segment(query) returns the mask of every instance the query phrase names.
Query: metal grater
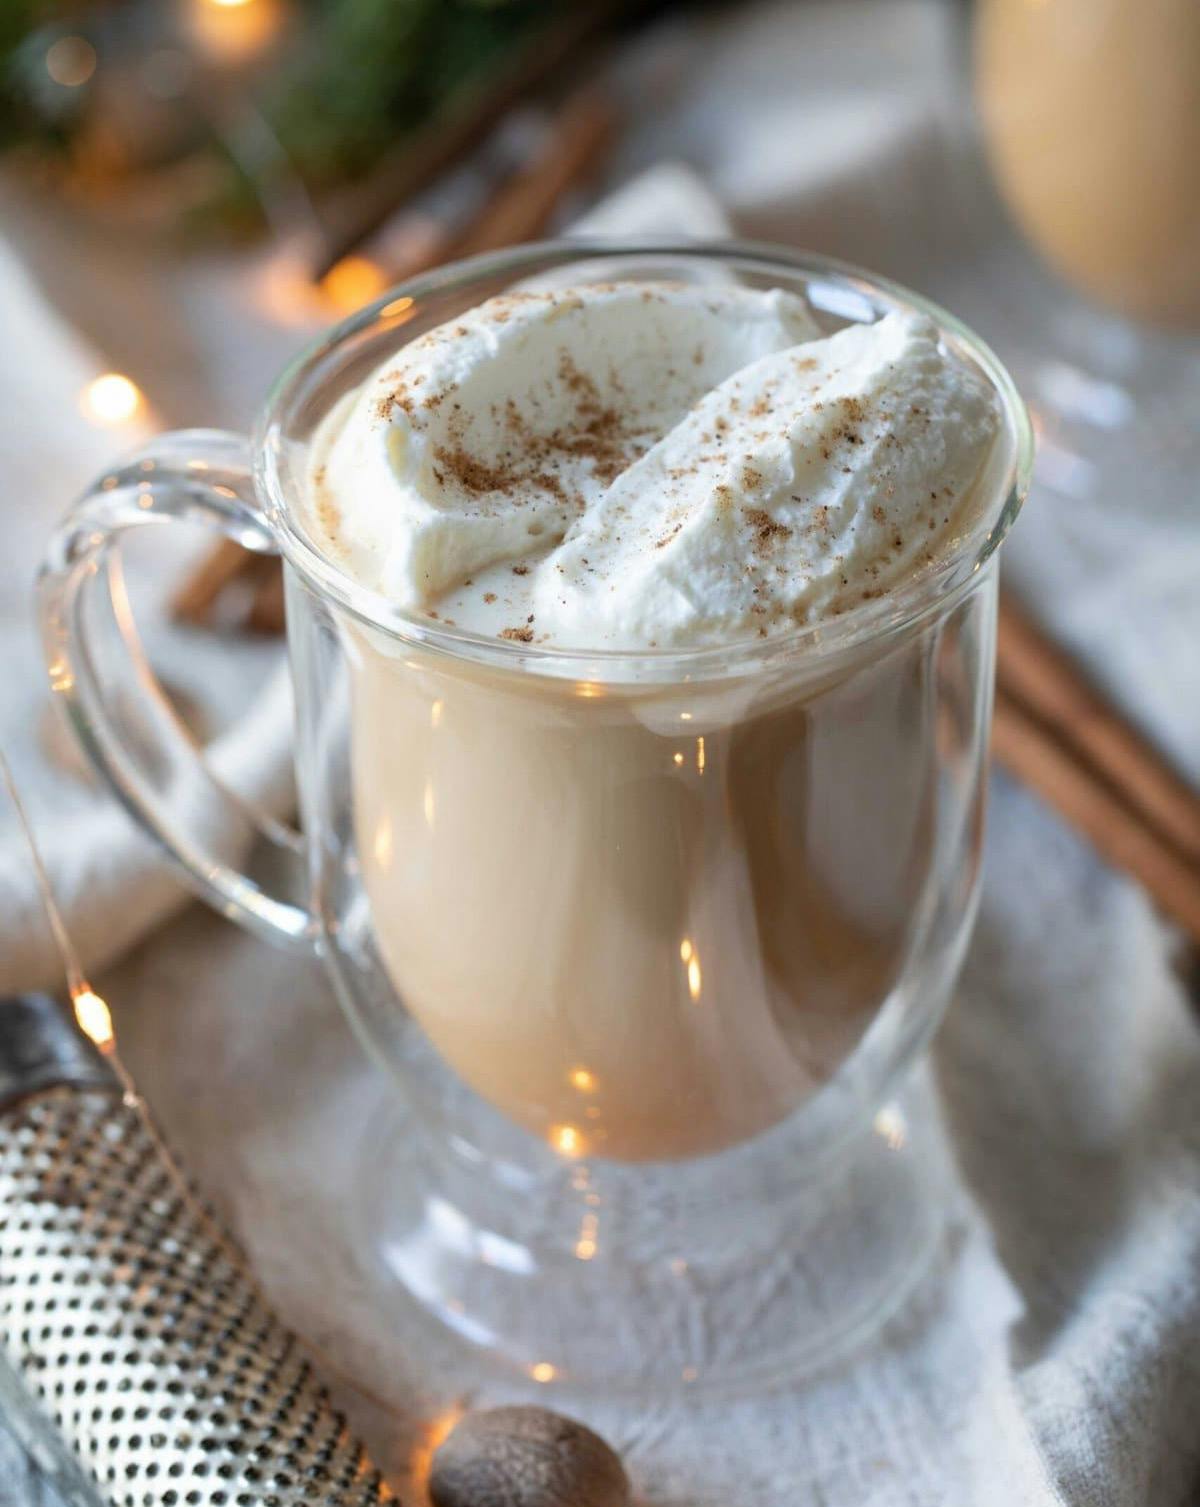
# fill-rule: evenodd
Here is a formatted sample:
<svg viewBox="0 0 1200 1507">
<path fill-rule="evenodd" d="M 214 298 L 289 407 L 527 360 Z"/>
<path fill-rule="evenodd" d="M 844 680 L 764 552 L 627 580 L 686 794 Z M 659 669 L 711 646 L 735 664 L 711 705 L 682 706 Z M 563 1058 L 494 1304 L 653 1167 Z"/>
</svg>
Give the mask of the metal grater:
<svg viewBox="0 0 1200 1507">
<path fill-rule="evenodd" d="M 27 1446 L 54 1455 L 53 1422 L 75 1461 L 57 1474 L 70 1502 L 130 1507 L 361 1507 L 395 1500 L 334 1408 L 295 1339 L 270 1312 L 232 1247 L 179 1182 L 137 1103 L 59 1003 L 37 995 L 0 1002 L 0 1401 L 15 1402 L 14 1377 L 40 1405 L 40 1416 L 21 1429 Z"/>
</svg>

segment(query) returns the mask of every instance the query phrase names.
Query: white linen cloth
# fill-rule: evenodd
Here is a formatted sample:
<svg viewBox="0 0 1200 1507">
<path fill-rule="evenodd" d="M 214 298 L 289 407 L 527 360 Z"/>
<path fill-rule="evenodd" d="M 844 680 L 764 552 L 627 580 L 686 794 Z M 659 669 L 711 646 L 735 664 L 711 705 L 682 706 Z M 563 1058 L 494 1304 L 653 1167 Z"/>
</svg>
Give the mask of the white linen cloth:
<svg viewBox="0 0 1200 1507">
<path fill-rule="evenodd" d="M 960 1175 L 945 1243 L 918 1294 L 865 1352 L 804 1384 L 734 1401 L 689 1396 L 648 1408 L 594 1400 L 575 1408 L 622 1449 L 643 1502 L 659 1507 L 1068 1504 L 1072 1507 L 1177 1507 L 1200 1491 L 1200 1037 L 1172 959 L 1175 941 L 1136 886 L 1105 868 L 1028 793 L 998 775 L 993 782 L 984 905 L 960 992 L 933 1057 Z M 953 123 L 954 16 L 938 3 L 766 5 L 664 36 L 629 68 L 676 77 L 678 97 L 635 133 L 624 165 L 630 172 L 666 155 L 691 159 L 741 230 L 853 256 L 939 297 L 998 346 L 1036 406 L 1044 443 L 1037 488 L 1005 551 L 1008 578 L 1193 776 L 1200 780 L 1200 596 L 1193 587 L 1200 534 L 1195 508 L 1200 351 L 1089 312 L 1031 265 L 969 173 Z M 430 1417 L 450 1402 L 496 1400 L 463 1359 L 364 1286 L 353 1246 L 353 1199 L 370 1171 L 355 1161 L 355 1141 L 387 1090 L 366 1068 L 318 975 L 193 906 L 128 951 L 184 899 L 153 851 L 97 793 L 47 765 L 27 586 L 42 537 L 70 494 L 111 455 L 112 437 L 85 429 L 75 399 L 96 361 L 31 292 L 25 272 L 0 259 L 0 325 L 22 361 L 0 364 L 0 462 L 8 488 L 0 624 L 9 672 L 0 701 L 0 733 L 26 789 L 68 916 L 92 967 L 125 956 L 104 978 L 129 1060 L 187 1161 L 226 1209 L 281 1311 L 362 1389 L 344 1393 L 358 1423 L 401 1481 L 418 1465 Z M 243 791 L 282 810 L 287 784 L 277 708 L 249 738 L 232 705 L 267 672 L 265 649 L 232 668 L 228 649 L 157 625 L 155 658 L 223 738 L 225 766 Z M 211 267 L 176 273 L 194 328 L 197 371 L 210 373 L 209 408 L 188 418 L 247 423 L 246 393 L 265 382 L 293 332 L 215 334 L 212 310 L 232 300 L 230 270 Z M 713 234 L 723 213 L 689 171 L 664 167 L 608 204 L 597 229 Z M 0 811 L 0 987 L 27 985 L 54 973 L 25 864 Z"/>
</svg>

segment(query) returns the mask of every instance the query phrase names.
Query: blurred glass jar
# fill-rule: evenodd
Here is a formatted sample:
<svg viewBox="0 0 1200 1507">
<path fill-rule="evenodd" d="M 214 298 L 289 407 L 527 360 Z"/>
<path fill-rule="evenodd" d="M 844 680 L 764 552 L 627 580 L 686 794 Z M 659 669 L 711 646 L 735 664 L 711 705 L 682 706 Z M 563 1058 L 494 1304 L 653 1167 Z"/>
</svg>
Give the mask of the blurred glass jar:
<svg viewBox="0 0 1200 1507">
<path fill-rule="evenodd" d="M 979 0 L 975 38 L 975 79 L 989 155 L 1001 190 L 1026 235 L 1055 268 L 1080 290 L 1136 317 L 1163 324 L 1200 328 L 1200 3 L 1196 0 Z"/>
</svg>

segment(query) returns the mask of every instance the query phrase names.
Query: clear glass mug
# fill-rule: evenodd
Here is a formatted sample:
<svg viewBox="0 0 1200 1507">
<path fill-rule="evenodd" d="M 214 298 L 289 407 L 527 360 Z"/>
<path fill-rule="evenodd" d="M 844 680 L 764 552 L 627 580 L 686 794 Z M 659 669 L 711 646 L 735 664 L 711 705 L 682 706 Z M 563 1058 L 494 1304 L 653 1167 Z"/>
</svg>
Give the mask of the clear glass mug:
<svg viewBox="0 0 1200 1507">
<path fill-rule="evenodd" d="M 1026 413 L 992 352 L 950 317 L 908 292 L 828 261 L 757 246 L 569 244 L 531 246 L 446 269 L 393 291 L 334 330 L 283 374 L 252 441 L 204 430 L 166 436 L 98 482 L 60 527 L 42 575 L 42 610 L 51 679 L 93 764 L 206 900 L 263 938 L 320 956 L 357 1031 L 400 1086 L 396 1109 L 358 1160 L 360 1248 L 385 1290 L 416 1301 L 480 1349 L 536 1377 L 635 1387 L 778 1374 L 823 1361 L 895 1308 L 937 1237 L 933 1131 L 908 1069 L 940 1020 L 967 942 L 977 893 L 994 652 L 995 554 L 1025 495 L 1032 447 Z M 992 385 L 1005 421 L 970 524 L 929 572 L 828 622 L 716 650 L 585 653 L 475 636 L 367 592 L 316 547 L 302 508 L 310 437 L 332 405 L 401 344 L 519 282 L 718 278 L 795 291 L 826 330 L 914 306 L 936 319 L 945 342 Z M 207 768 L 149 677 L 110 579 L 125 530 L 185 518 L 284 561 L 302 836 L 246 811 Z"/>
</svg>

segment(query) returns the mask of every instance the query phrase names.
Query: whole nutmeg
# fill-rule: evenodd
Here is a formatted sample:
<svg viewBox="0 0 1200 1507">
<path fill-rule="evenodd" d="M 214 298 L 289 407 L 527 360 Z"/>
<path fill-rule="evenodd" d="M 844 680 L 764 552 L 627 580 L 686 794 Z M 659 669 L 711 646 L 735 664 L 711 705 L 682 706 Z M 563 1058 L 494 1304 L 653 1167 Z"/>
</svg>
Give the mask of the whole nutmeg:
<svg viewBox="0 0 1200 1507">
<path fill-rule="evenodd" d="M 434 1454 L 428 1489 L 434 1507 L 628 1507 L 630 1485 L 618 1455 L 598 1435 L 574 1420 L 535 1406 L 510 1406 L 468 1413 Z"/>
</svg>

